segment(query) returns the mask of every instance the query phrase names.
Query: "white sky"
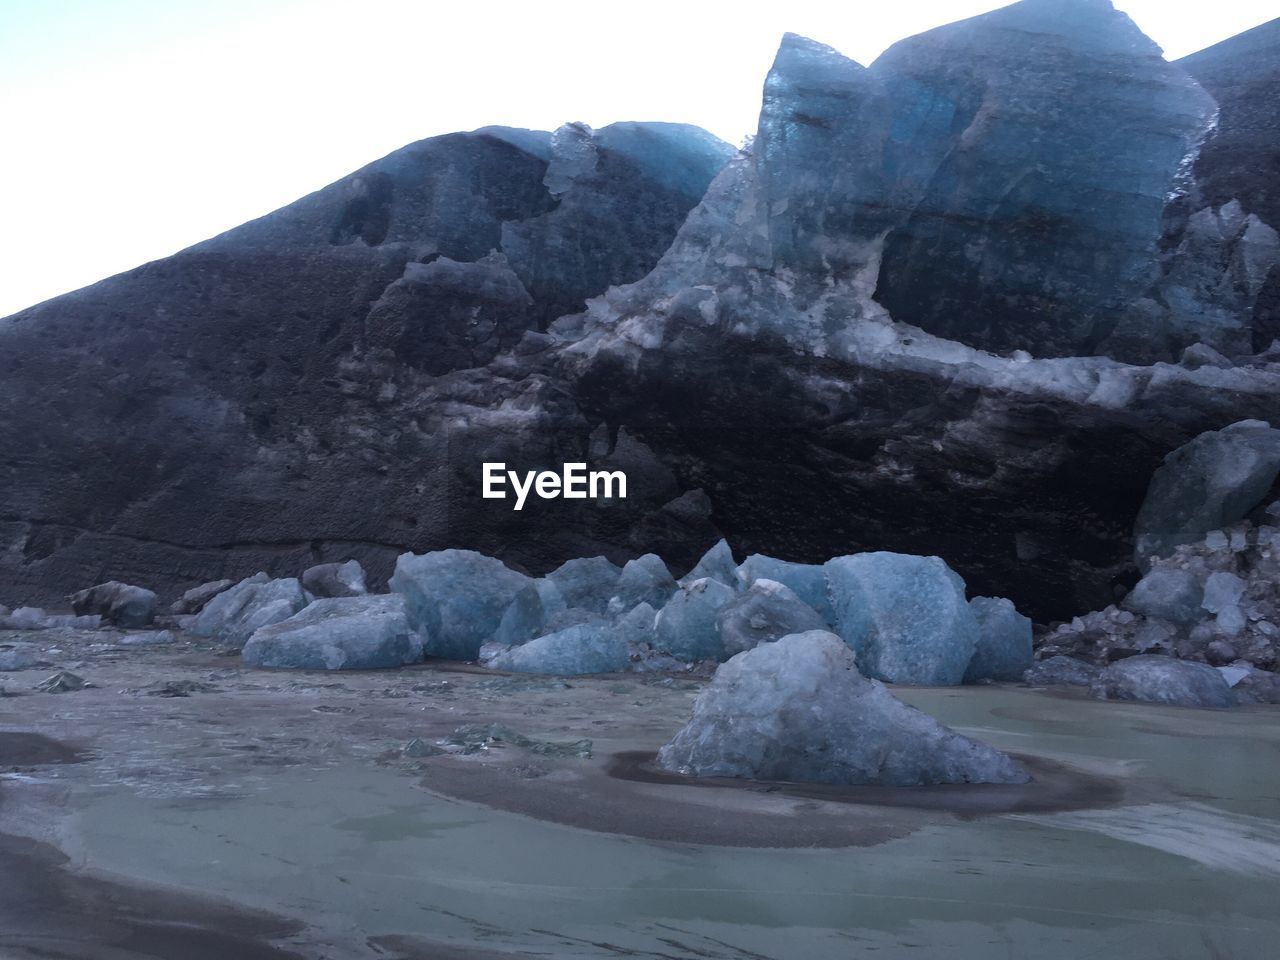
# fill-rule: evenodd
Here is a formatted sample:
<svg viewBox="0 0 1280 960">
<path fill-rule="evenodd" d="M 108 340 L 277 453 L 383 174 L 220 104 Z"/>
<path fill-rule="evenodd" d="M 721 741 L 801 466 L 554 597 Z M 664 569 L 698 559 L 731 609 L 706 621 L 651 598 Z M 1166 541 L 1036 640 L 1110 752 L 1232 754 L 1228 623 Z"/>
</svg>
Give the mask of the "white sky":
<svg viewBox="0 0 1280 960">
<path fill-rule="evenodd" d="M 652 0 L 630 3 L 607 0 L 0 0 L 0 179 L 4 192 L 0 239 L 0 316 L 176 250 L 275 208 L 415 139 L 494 123 L 548 129 L 567 121 L 664 120 L 697 123 L 735 144 L 755 126 L 762 82 L 782 33 L 790 30 L 827 43 L 865 64 L 899 38 L 1003 5 L 981 0 L 735 0 Z M 1274 0 L 1116 0 L 1174 59 L 1274 17 Z"/>
</svg>

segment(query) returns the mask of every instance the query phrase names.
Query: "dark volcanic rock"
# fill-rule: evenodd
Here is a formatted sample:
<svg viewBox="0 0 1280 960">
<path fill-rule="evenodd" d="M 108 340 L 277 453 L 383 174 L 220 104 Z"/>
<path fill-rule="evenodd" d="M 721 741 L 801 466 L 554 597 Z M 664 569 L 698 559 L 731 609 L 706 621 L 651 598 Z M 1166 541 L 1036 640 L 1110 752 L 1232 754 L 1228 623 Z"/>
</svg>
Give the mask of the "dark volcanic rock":
<svg viewBox="0 0 1280 960">
<path fill-rule="evenodd" d="M 75 593 L 69 598 L 76 616 L 100 616 L 104 621 L 120 627 L 135 628 L 148 625 L 155 617 L 157 598 L 155 592 L 133 585 L 111 581 Z"/>
<path fill-rule="evenodd" d="M 208 602 L 236 584 L 230 578 L 205 583 L 185 591 L 180 598 L 170 605 L 170 612 L 175 615 L 192 615 L 200 612 Z"/>
<path fill-rule="evenodd" d="M 355 561 L 347 561 L 343 563 L 320 564 L 309 568 L 300 576 L 301 585 L 306 592 L 317 598 L 338 598 L 360 596 L 368 593 L 364 572 L 359 563 Z"/>
<path fill-rule="evenodd" d="M 1176 61 L 1216 99 L 1220 111 L 1216 129 L 1196 160 L 1195 173 L 1200 198 L 1206 205 L 1219 206 L 1238 199 L 1247 213 L 1252 213 L 1273 226 L 1280 226 L 1280 111 L 1276 106 L 1280 101 L 1280 19 L 1276 19 Z"/>
<path fill-rule="evenodd" d="M 1135 524 L 1135 560 L 1145 571 L 1153 558 L 1168 556 L 1177 546 L 1201 541 L 1210 531 L 1221 530 L 1241 520 L 1262 501 L 1280 474 L 1280 431 L 1263 422 L 1245 420 L 1218 431 L 1206 432 L 1168 455 L 1153 475 L 1148 493 Z"/>
<path fill-rule="evenodd" d="M 413 144 L 296 203 L 176 255 L 0 320 L 0 593 L 7 599 L 48 598 L 101 577 L 106 556 L 111 573 L 170 589 L 263 569 L 285 575 L 321 561 L 356 558 L 380 584 L 401 551 L 464 542 L 505 554 L 522 517 L 479 497 L 480 462 L 505 459 L 520 470 L 587 458 L 593 427 L 545 372 L 540 354 L 484 367 L 547 319 L 614 284 L 638 279 L 655 262 L 730 150 L 696 127 L 626 123 L 597 133 L 571 128 L 590 149 L 596 166 L 568 173 L 551 134 L 495 128 Z M 605 545 L 621 560 L 632 554 L 627 531 L 684 492 L 662 467 L 655 483 L 640 479 L 619 509 L 594 511 L 599 530 L 566 529 L 568 510 L 539 512 L 547 536 L 525 541 L 516 561 L 546 567 Z M 607 460 L 615 445 L 607 429 L 592 461 Z M 512 230 L 514 263 L 503 254 Z"/>
<path fill-rule="evenodd" d="M 1272 229 L 1280 231 L 1280 112 L 1275 105 L 1280 102 L 1280 18 L 1177 61 L 1218 101 L 1220 112 L 1216 129 L 1200 153 L 1194 169 L 1195 188 L 1187 206 L 1223 207 L 1237 200 L 1245 214 L 1254 216 Z M 1250 322 L 1253 349 L 1263 350 L 1280 335 L 1280 262 L 1273 258 L 1263 277 Z"/>
</svg>

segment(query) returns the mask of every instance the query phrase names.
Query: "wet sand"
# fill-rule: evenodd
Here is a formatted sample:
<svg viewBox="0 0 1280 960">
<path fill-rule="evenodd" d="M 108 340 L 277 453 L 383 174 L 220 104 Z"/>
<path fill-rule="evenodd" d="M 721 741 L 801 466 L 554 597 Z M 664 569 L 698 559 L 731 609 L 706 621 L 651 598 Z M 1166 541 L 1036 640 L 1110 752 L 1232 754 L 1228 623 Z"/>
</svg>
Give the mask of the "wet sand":
<svg viewBox="0 0 1280 960">
<path fill-rule="evenodd" d="M 1218 715 L 1139 705 L 1102 704 L 1020 689 L 900 690 L 899 695 L 965 733 L 1018 755 L 1036 775 L 1032 785 L 887 789 L 693 780 L 653 769 L 652 752 L 682 725 L 701 684 L 684 677 L 535 678 L 436 664 L 389 672 L 338 674 L 251 671 L 193 641 L 169 647 L 122 647 L 96 633 L 44 637 L 48 659 L 93 681 L 95 687 L 65 694 L 19 693 L 0 702 L 0 957 L 405 957 L 609 956 L 844 957 L 857 941 L 898 956 L 893 924 L 927 925 L 931 942 L 956 944 L 952 957 L 985 956 L 991 941 L 962 934 L 976 923 L 1054 959 L 1113 945 L 1112 927 L 1127 937 L 1157 921 L 1138 908 L 1116 911 L 1147 874 L 1171 885 L 1164 906 L 1230 949 L 1280 934 L 1250 918 L 1253 899 L 1278 892 L 1266 860 L 1280 845 L 1276 775 L 1257 759 L 1276 755 L 1280 724 L 1264 707 Z M 466 755 L 434 747 L 464 724 L 497 723 L 547 741 L 593 740 L 591 758 L 546 756 L 501 742 Z M 948 908 L 947 870 L 917 873 L 929 863 L 954 864 L 968 906 Z M 9 694 L 30 689 L 49 669 L 0 676 Z M 1192 957 L 1170 933 L 1153 957 Z M 1222 928 L 1223 905 L 1204 892 L 1219 890 L 1242 919 Z M 163 696 L 172 680 L 205 685 L 188 697 Z M 1097 878 L 1096 889 L 1072 886 L 1079 869 Z M 415 737 L 428 745 L 413 756 L 402 750 Z M 1183 823 L 1214 843 L 1184 837 Z"/>
<path fill-rule="evenodd" d="M 0 958 L 65 958 L 69 960 L 131 960 L 139 957 L 193 960 L 302 960 L 302 954 L 273 946 L 270 942 L 297 934 L 302 924 L 162 888 L 150 888 L 84 876 L 68 868 L 68 859 L 51 846 L 33 840 L 0 834 Z"/>
</svg>

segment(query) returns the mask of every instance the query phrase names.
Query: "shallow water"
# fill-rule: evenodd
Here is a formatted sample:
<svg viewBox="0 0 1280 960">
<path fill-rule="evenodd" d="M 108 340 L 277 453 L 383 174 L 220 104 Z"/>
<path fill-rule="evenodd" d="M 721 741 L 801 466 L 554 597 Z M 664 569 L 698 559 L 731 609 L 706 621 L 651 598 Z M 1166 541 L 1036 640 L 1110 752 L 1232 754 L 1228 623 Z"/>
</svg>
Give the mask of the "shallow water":
<svg viewBox="0 0 1280 960">
<path fill-rule="evenodd" d="M 863 949 L 878 957 L 1197 958 L 1271 957 L 1280 932 L 1280 711 L 1258 709 L 1221 713 L 1082 701 L 1010 689 L 912 690 L 898 693 L 958 729 L 1006 749 L 1033 752 L 1127 781 L 1130 800 L 1117 808 L 949 821 L 874 846 L 829 850 L 767 850 L 656 843 L 554 825 L 431 794 L 396 772 L 363 766 L 314 771 L 286 769 L 244 784 L 241 798 L 178 801 L 102 787 L 81 800 L 77 816 L 82 861 L 91 866 L 212 892 L 318 922 L 343 939 L 412 934 L 437 942 L 566 957 L 845 958 Z"/>
</svg>

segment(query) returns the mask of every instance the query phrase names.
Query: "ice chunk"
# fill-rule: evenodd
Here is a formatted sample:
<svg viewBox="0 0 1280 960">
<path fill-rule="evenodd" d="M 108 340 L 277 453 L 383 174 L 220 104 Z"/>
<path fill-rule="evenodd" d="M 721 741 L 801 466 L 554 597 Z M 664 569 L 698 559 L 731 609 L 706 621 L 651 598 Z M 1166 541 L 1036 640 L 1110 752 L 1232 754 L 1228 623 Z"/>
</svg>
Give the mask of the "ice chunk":
<svg viewBox="0 0 1280 960">
<path fill-rule="evenodd" d="M 679 582 L 683 585 L 690 584 L 699 579 L 710 578 L 737 590 L 743 587 L 732 552 L 726 541 L 722 539 L 707 551 L 691 571 Z"/>
<path fill-rule="evenodd" d="M 656 608 L 661 608 L 677 589 L 677 585 L 662 559 L 651 553 L 627 562 L 619 578 L 615 594 L 608 603 L 608 611 L 615 615 L 624 613 L 641 603 L 648 603 Z"/>
<path fill-rule="evenodd" d="M 766 642 L 772 642 L 791 634 L 826 629 L 828 625 L 810 605 L 803 602 L 790 588 L 779 582 L 765 578 L 759 578 L 743 593 L 735 597 L 718 610 L 717 624 L 725 655 L 730 657 Z"/>
<path fill-rule="evenodd" d="M 744 584 L 748 586 L 760 579 L 768 579 L 784 584 L 804 602 L 816 610 L 829 626 L 834 626 L 836 619 L 829 597 L 826 573 L 821 565 L 798 563 L 776 559 L 762 554 L 755 554 L 748 557 L 738 569 L 739 575 Z"/>
<path fill-rule="evenodd" d="M 409 628 L 404 597 L 393 594 L 318 599 L 289 619 L 257 629 L 242 650 L 243 660 L 248 666 L 320 670 L 393 668 L 423 660 L 423 641 Z"/>
<path fill-rule="evenodd" d="M 1204 592 L 1199 580 L 1191 572 L 1181 569 L 1157 565 L 1143 577 L 1122 604 L 1133 612 L 1178 623 L 1191 623 L 1199 618 Z"/>
<path fill-rule="evenodd" d="M 178 638 L 171 630 L 156 630 L 127 634 L 120 637 L 118 642 L 122 646 L 144 647 L 168 645 L 176 643 Z"/>
<path fill-rule="evenodd" d="M 61 628 L 92 630 L 100 627 L 102 619 L 98 614 L 80 616 L 55 614 L 49 614 L 43 608 L 29 607 L 20 607 L 5 615 L 0 615 L 0 629 L 25 630 L 37 630 Z"/>
<path fill-rule="evenodd" d="M 1234 705 L 1236 701 L 1223 675 L 1215 668 L 1203 664 L 1155 655 L 1139 655 L 1116 662 L 1105 669 L 1090 687 L 1090 695 L 1097 699 L 1138 701 L 1204 708 L 1226 708 Z"/>
<path fill-rule="evenodd" d="M 663 768 L 695 775 L 841 784 L 912 785 L 946 783 L 1025 783 L 1031 778 L 1015 761 L 989 746 L 953 733 L 930 717 L 894 698 L 881 683 L 865 678 L 858 671 L 855 655 L 840 638 L 823 630 L 788 636 L 739 654 L 718 668 L 712 681 L 696 699 L 692 720 L 657 754 Z"/>
<path fill-rule="evenodd" d="M 191 624 L 191 633 L 242 646 L 257 629 L 285 620 L 304 608 L 308 604 L 300 583 L 296 578 L 273 579 L 261 572 L 239 582 L 236 586 L 219 594 L 207 603 Z"/>
<path fill-rule="evenodd" d="M 641 603 L 623 616 L 617 622 L 617 629 L 622 633 L 628 644 L 635 645 L 653 643 L 655 624 L 657 612 L 649 603 Z"/>
<path fill-rule="evenodd" d="M 975 652 L 965 672 L 964 682 L 971 683 L 981 680 L 1018 681 L 1033 664 L 1031 620 L 1018 612 L 1012 602 L 1006 599 L 979 597 L 971 600 L 969 606 L 977 621 L 979 630 Z"/>
<path fill-rule="evenodd" d="M 1223 675 L 1224 679 L 1231 688 L 1237 702 L 1242 704 L 1259 703 L 1280 704 L 1280 675 L 1271 672 L 1258 669 L 1246 661 L 1238 661 L 1227 666 L 1215 668 Z"/>
<path fill-rule="evenodd" d="M 1251 667 L 1243 664 L 1237 665 L 1231 664 L 1216 667 L 1229 687 L 1234 688 L 1244 679 L 1250 675 L 1251 671 Z"/>
<path fill-rule="evenodd" d="M 304 589 L 314 597 L 327 598 L 361 596 L 368 593 L 364 571 L 360 563 L 354 559 L 341 563 L 325 563 L 308 568 L 302 575 L 301 582 Z"/>
<path fill-rule="evenodd" d="M 603 556 L 571 559 L 544 578 L 555 586 L 562 596 L 566 606 L 591 610 L 598 613 L 605 613 L 610 599 L 617 594 L 622 570 Z"/>
<path fill-rule="evenodd" d="M 1060 685 L 1087 686 L 1093 683 L 1102 671 L 1098 666 L 1064 655 L 1057 655 L 1035 663 L 1023 675 L 1023 682 L 1031 686 L 1056 686 Z"/>
<path fill-rule="evenodd" d="M 607 622 L 575 625 L 496 654 L 487 664 L 493 669 L 527 673 L 570 675 L 616 672 L 625 670 L 630 662 L 626 633 Z"/>
<path fill-rule="evenodd" d="M 56 694 L 76 691 L 95 686 L 79 676 L 68 671 L 59 671 L 36 684 L 34 690 Z"/>
<path fill-rule="evenodd" d="M 964 581 L 939 558 L 880 552 L 835 558 L 825 565 L 838 632 L 857 654 L 860 667 L 868 676 L 894 683 L 929 685 L 960 684 L 977 647 L 979 625 L 965 598 Z"/>
<path fill-rule="evenodd" d="M 702 578 L 680 588 L 658 612 L 655 622 L 653 644 L 656 649 L 685 661 L 708 659 L 723 659 L 726 653 L 717 628 L 717 617 L 719 610 L 737 595 L 732 588 L 714 579 Z"/>
<path fill-rule="evenodd" d="M 31 668 L 41 664 L 41 660 L 34 646 L 23 643 L 0 643 L 0 672 L 15 672 Z"/>
<path fill-rule="evenodd" d="M 224 579 L 204 583 L 183 593 L 182 597 L 170 605 L 170 613 L 179 616 L 192 615 L 198 613 L 211 599 L 235 585 L 235 581 L 228 579 Z"/>
<path fill-rule="evenodd" d="M 108 622 L 124 628 L 134 628 L 146 626 L 152 622 L 156 613 L 157 598 L 155 593 L 144 588 L 111 580 L 73 594 L 70 599 L 75 614 L 79 616 L 98 615 Z"/>
<path fill-rule="evenodd" d="M 459 727 L 443 742 L 452 747 L 459 747 L 464 756 L 508 745 L 523 749 L 538 755 L 561 758 L 591 758 L 593 742 L 588 739 L 567 742 L 539 740 L 529 737 L 501 724 L 472 724 Z"/>
<path fill-rule="evenodd" d="M 1202 607 L 1212 613 L 1220 613 L 1227 608 L 1238 606 L 1246 585 L 1242 579 L 1234 574 L 1224 571 L 1218 571 L 1209 575 L 1204 584 Z"/>
<path fill-rule="evenodd" d="M 509 569 L 499 560 L 468 550 L 451 549 L 419 555 L 407 553 L 399 557 L 389 584 L 391 590 L 404 596 L 410 627 L 423 636 L 426 654 L 453 660 L 476 660 L 481 645 L 493 637 L 516 594 L 532 583 L 532 578 Z"/>
<path fill-rule="evenodd" d="M 1246 582 L 1234 574 L 1224 571 L 1217 571 L 1206 579 L 1204 590 L 1203 607 L 1210 612 L 1217 614 L 1216 623 L 1219 630 L 1227 636 L 1236 636 L 1246 627 L 1247 620 L 1239 605 L 1246 587 Z"/>
<path fill-rule="evenodd" d="M 1169 555 L 1178 545 L 1200 541 L 1206 534 L 1237 522 L 1262 501 L 1280 471 L 1280 432 L 1261 420 L 1242 421 L 1218 431 L 1205 432 L 1168 455 L 1153 475 L 1135 526 L 1135 560 L 1144 571 L 1149 568 L 1152 558 Z"/>
<path fill-rule="evenodd" d="M 546 620 L 541 593 L 536 582 L 519 590 L 507 608 L 490 642 L 506 647 L 520 644 L 545 632 L 542 628 Z M 551 590 L 555 589 L 554 585 L 550 585 Z"/>
</svg>

